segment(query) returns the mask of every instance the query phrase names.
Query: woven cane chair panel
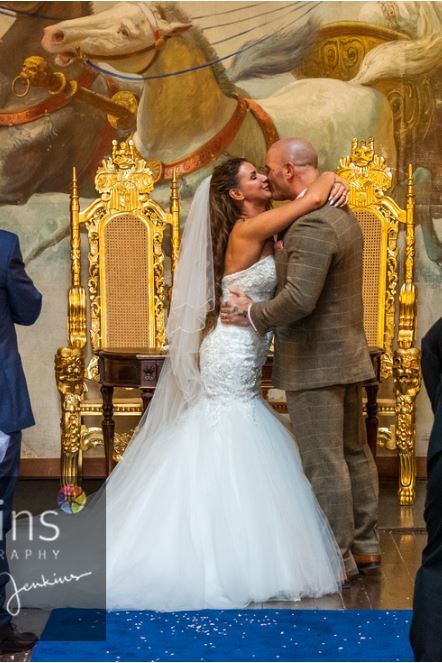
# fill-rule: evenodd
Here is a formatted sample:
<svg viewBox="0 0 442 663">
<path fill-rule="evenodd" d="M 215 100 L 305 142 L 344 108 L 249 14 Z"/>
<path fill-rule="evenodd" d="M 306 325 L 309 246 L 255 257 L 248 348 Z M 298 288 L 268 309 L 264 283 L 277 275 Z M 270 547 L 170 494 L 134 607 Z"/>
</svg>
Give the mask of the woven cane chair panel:
<svg viewBox="0 0 442 663">
<path fill-rule="evenodd" d="M 380 276 L 382 272 L 381 266 L 382 246 L 383 237 L 381 220 L 374 213 L 367 210 L 353 210 L 360 224 L 363 233 L 364 241 L 363 270 L 363 292 L 364 314 L 364 326 L 369 346 L 377 347 L 378 343 L 378 323 L 380 311 L 380 296 L 385 292 L 385 283 L 381 283 Z M 383 295 L 381 301 L 383 301 Z"/>
<path fill-rule="evenodd" d="M 148 230 L 142 220 L 131 214 L 121 214 L 108 221 L 104 231 L 105 303 L 106 327 L 106 337 L 103 345 L 110 348 L 149 347 L 149 289 Z"/>
</svg>

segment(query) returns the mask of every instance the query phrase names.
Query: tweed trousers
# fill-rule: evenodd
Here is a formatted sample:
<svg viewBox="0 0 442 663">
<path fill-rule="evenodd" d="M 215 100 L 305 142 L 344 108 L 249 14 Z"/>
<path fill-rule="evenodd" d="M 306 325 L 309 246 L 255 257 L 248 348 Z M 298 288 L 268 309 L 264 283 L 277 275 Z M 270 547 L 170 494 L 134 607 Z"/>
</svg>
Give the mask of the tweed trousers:
<svg viewBox="0 0 442 663">
<path fill-rule="evenodd" d="M 287 405 L 294 433 L 300 452 L 305 472 L 312 486 L 321 507 L 329 521 L 343 556 L 346 572 L 357 568 L 352 553 L 379 553 L 379 544 L 376 530 L 378 507 L 378 478 L 376 465 L 367 443 L 365 424 L 362 411 L 362 386 L 357 384 L 331 386 L 301 391 L 287 391 Z"/>
</svg>

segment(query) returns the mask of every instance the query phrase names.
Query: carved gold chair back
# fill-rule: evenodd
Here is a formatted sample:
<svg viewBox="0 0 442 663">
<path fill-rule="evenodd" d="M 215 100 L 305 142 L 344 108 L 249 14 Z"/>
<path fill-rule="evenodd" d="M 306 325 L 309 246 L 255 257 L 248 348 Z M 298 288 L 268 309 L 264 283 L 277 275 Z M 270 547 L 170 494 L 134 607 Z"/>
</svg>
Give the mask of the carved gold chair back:
<svg viewBox="0 0 442 663">
<path fill-rule="evenodd" d="M 165 211 L 150 195 L 154 189 L 154 176 L 144 160 L 138 154 L 132 141 L 120 143 L 113 141 L 112 156 L 104 160 L 96 172 L 95 185 L 100 196 L 85 209 L 80 211 L 78 187 L 74 168 L 71 199 L 71 285 L 68 298 L 68 347 L 59 349 L 56 356 L 57 386 L 61 395 L 62 407 L 61 433 L 62 441 L 62 479 L 64 483 L 76 483 L 79 479 L 83 451 L 102 443 L 101 428 L 89 429 L 84 422 L 85 417 L 101 416 L 101 403 L 85 398 L 87 390 L 83 379 L 98 380 L 98 349 L 115 349 L 144 348 L 161 353 L 165 348 L 165 321 L 171 289 L 166 286 L 166 266 L 173 278 L 179 247 L 179 202 L 176 176 L 172 178 L 170 211 Z M 87 233 L 88 245 L 87 286 L 82 285 L 81 254 L 81 228 Z M 142 412 L 141 403 L 119 403 L 114 403 L 114 414 L 135 415 Z M 170 259 L 164 254 L 163 245 L 168 226 L 170 228 L 171 246 Z M 90 361 L 86 362 L 89 346 L 92 351 Z"/>
<path fill-rule="evenodd" d="M 398 284 L 398 237 L 400 219 L 405 220 L 405 213 L 386 193 L 392 186 L 392 174 L 382 158 L 374 154 L 374 141 L 371 137 L 369 141 L 353 139 L 351 155 L 341 159 L 337 172 L 348 184 L 350 188 L 349 204 L 360 224 L 364 238 L 363 279 L 364 325 L 369 347 L 383 349 L 381 374 L 384 379 L 392 375 L 396 296 Z"/>
<path fill-rule="evenodd" d="M 421 384 L 419 357 L 419 350 L 414 347 L 416 324 L 416 290 L 414 282 L 415 233 L 414 226 L 414 195 L 412 167 L 408 166 L 406 205 L 404 210 L 387 194 L 392 185 L 392 174 L 382 157 L 376 155 L 373 138 L 357 140 L 353 138 L 351 155 L 341 159 L 337 171 L 350 187 L 350 205 L 361 226 L 364 237 L 363 288 L 364 312 L 364 325 L 369 346 L 382 350 L 380 376 L 383 381 L 393 376 L 394 404 L 386 403 L 387 412 L 395 412 L 394 443 L 390 446 L 398 448 L 400 460 L 399 495 L 402 504 L 411 504 L 415 499 L 415 399 Z M 402 228 L 405 236 L 405 248 L 403 262 L 398 259 L 399 232 Z"/>
</svg>

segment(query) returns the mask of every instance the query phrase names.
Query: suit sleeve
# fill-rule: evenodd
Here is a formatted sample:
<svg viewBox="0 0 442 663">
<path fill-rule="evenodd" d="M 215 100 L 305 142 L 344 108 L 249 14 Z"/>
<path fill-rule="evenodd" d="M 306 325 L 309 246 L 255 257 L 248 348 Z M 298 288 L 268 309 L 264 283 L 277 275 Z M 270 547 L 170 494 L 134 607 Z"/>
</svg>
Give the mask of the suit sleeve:
<svg viewBox="0 0 442 663">
<path fill-rule="evenodd" d="M 38 318 L 41 310 L 42 300 L 42 296 L 26 273 L 20 250 L 18 238 L 16 238 L 11 251 L 7 272 L 6 285 L 8 300 L 13 320 L 16 324 L 27 325 L 32 325 Z"/>
<path fill-rule="evenodd" d="M 268 330 L 277 326 L 290 324 L 311 314 L 315 308 L 323 288 L 331 262 L 337 250 L 337 241 L 335 232 L 329 223 L 319 217 L 310 216 L 294 222 L 284 239 L 285 246 L 287 253 L 287 271 L 286 282 L 276 297 L 270 301 L 253 304 L 250 311 L 250 316 L 259 333 L 264 333 Z"/>
<path fill-rule="evenodd" d="M 421 343 L 422 353 L 421 361 L 423 377 L 426 389 L 432 405 L 433 412 L 436 411 L 439 400 L 442 395 L 442 318 L 440 318 L 431 328 L 423 338 Z"/>
</svg>

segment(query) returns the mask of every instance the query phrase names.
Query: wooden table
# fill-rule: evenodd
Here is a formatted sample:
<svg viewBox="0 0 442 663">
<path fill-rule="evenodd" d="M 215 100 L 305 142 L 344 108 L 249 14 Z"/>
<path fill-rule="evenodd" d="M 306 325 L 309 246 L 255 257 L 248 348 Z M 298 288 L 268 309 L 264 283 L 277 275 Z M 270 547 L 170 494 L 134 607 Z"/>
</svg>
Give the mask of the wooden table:
<svg viewBox="0 0 442 663">
<path fill-rule="evenodd" d="M 98 351 L 103 414 L 102 426 L 105 451 L 107 475 L 113 470 L 113 459 L 115 424 L 113 418 L 113 392 L 116 387 L 136 388 L 142 391 L 143 413 L 147 408 L 154 393 L 166 355 L 154 349 L 138 348 L 117 348 Z M 368 442 L 374 456 L 376 455 L 377 432 L 378 428 L 377 407 L 377 394 L 379 386 L 380 372 L 380 358 L 383 352 L 376 348 L 370 348 L 370 354 L 375 372 L 375 378 L 364 384 L 367 395 L 367 410 L 366 425 Z M 273 355 L 269 355 L 263 367 L 262 380 L 262 387 L 264 398 L 272 387 Z"/>
<path fill-rule="evenodd" d="M 99 371 L 102 397 L 103 401 L 103 414 L 102 427 L 106 460 L 106 469 L 108 476 L 113 468 L 113 459 L 115 424 L 113 417 L 113 393 L 115 387 L 136 388 L 142 391 L 143 413 L 147 408 L 154 394 L 165 358 L 166 354 L 156 349 L 142 348 L 114 348 L 112 349 L 102 349 L 97 352 L 99 359 Z"/>
</svg>

